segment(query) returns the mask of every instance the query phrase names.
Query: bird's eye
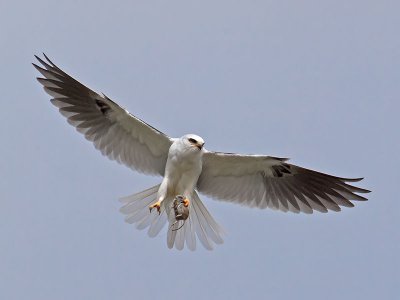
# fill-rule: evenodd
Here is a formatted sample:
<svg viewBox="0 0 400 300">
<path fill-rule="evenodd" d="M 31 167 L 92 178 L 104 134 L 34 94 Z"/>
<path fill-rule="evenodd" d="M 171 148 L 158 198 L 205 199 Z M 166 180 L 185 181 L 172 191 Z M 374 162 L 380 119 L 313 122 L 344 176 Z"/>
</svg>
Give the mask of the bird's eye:
<svg viewBox="0 0 400 300">
<path fill-rule="evenodd" d="M 190 143 L 197 144 L 197 141 L 195 139 L 191 138 L 188 139 Z"/>
</svg>

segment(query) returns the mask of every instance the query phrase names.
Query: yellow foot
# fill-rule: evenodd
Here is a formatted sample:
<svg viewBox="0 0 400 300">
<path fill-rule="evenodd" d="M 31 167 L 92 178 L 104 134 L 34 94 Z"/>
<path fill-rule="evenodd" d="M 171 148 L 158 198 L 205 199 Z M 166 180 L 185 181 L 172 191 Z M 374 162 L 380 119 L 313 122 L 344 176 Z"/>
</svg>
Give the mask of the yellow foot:
<svg viewBox="0 0 400 300">
<path fill-rule="evenodd" d="M 151 213 L 152 209 L 156 208 L 159 214 L 160 214 L 161 206 L 161 201 L 157 201 L 157 202 L 149 206 L 149 209 Z"/>
<path fill-rule="evenodd" d="M 183 201 L 184 206 L 187 207 L 190 205 L 190 200 L 187 198 L 186 197 Z"/>
</svg>

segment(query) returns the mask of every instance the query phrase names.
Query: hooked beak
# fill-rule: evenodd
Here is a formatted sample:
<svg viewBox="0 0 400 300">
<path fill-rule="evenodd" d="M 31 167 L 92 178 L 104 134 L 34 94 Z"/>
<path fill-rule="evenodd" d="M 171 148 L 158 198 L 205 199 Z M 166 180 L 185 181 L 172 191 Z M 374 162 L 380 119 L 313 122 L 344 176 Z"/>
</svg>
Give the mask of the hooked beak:
<svg viewBox="0 0 400 300">
<path fill-rule="evenodd" d="M 203 147 L 204 143 L 200 144 L 196 144 L 196 146 L 200 151 Z"/>
</svg>

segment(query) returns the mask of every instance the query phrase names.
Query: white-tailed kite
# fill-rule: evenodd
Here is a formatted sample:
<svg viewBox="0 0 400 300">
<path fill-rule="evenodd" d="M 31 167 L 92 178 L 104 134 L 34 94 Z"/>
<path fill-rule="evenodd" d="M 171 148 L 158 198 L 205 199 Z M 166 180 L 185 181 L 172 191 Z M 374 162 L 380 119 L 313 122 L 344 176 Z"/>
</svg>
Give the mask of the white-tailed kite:
<svg viewBox="0 0 400 300">
<path fill-rule="evenodd" d="M 287 163 L 288 159 L 261 155 L 246 155 L 208 151 L 204 147 L 204 140 L 197 135 L 188 134 L 178 138 L 171 138 L 133 115 L 103 94 L 98 94 L 85 86 L 61 70 L 44 55 L 47 62 L 36 56 L 42 66 L 32 64 L 45 78 L 37 78 L 48 94 L 53 97 L 51 101 L 75 128 L 81 133 L 105 156 L 144 174 L 159 175 L 163 177 L 160 184 L 130 196 L 121 199 L 123 206 L 120 211 L 126 215 L 126 222 L 135 223 L 138 229 L 148 228 L 148 234 L 152 237 L 156 236 L 168 221 L 167 246 L 183 250 L 185 243 L 190 250 L 196 249 L 196 236 L 206 249 L 211 250 L 215 244 L 223 243 L 222 235 L 223 231 L 210 214 L 198 196 L 198 192 L 220 200 L 237 203 L 251 207 L 268 208 L 284 211 L 311 213 L 315 210 L 321 212 L 340 211 L 340 206 L 353 207 L 351 200 L 368 200 L 357 193 L 366 193 L 370 191 L 348 184 L 359 181 L 363 178 L 342 178 L 318 172 Z"/>
</svg>

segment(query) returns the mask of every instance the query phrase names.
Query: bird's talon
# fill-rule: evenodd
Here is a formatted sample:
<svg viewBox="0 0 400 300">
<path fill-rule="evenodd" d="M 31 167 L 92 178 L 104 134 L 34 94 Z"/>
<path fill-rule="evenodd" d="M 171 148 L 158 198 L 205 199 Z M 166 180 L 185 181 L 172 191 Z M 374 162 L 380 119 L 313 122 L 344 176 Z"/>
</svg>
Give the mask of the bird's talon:
<svg viewBox="0 0 400 300">
<path fill-rule="evenodd" d="M 187 198 L 186 197 L 183 201 L 184 206 L 187 207 L 190 205 L 190 200 Z"/>
<path fill-rule="evenodd" d="M 161 213 L 161 201 L 157 201 L 157 202 L 149 206 L 150 213 L 151 211 L 152 213 L 152 209 L 156 208 L 159 214 Z"/>
</svg>

